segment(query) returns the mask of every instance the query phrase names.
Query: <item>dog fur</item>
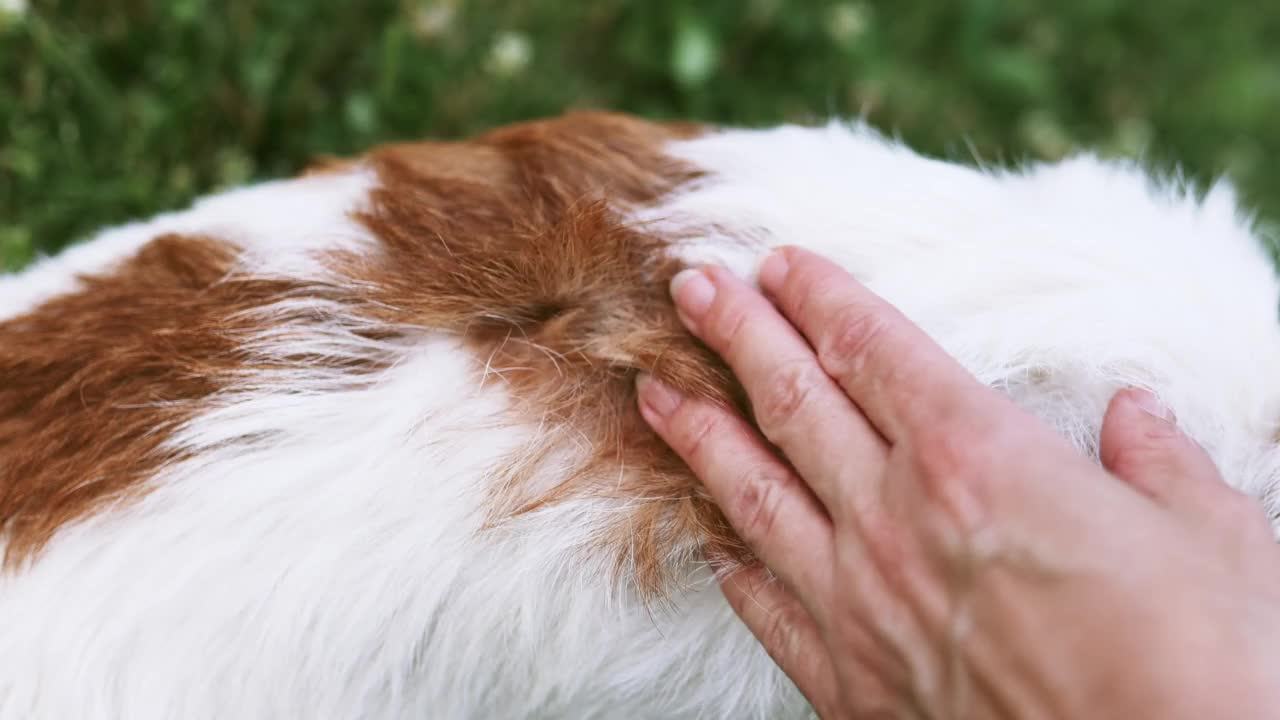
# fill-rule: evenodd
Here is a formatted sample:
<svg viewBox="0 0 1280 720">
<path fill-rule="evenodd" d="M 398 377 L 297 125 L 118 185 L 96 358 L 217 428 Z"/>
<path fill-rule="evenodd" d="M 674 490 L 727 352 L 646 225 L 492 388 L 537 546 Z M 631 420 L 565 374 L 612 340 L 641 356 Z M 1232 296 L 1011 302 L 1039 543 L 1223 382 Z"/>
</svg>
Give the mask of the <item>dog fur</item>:
<svg viewBox="0 0 1280 720">
<path fill-rule="evenodd" d="M 1224 183 L 1201 195 L 1132 166 L 1087 156 L 1019 170 L 978 169 L 927 159 L 859 124 L 743 130 L 656 124 L 613 114 L 583 113 L 500 129 L 467 142 L 393 145 L 301 176 L 210 196 L 186 210 L 109 231 L 0 282 L 0 718 L 805 717 L 808 706 L 730 612 L 711 579 L 706 557 L 739 562 L 748 556 L 692 476 L 638 419 L 632 382 L 639 371 L 750 413 L 741 389 L 712 354 L 682 331 L 665 290 L 670 276 L 693 263 L 720 262 L 747 277 L 768 248 L 793 243 L 829 255 L 903 310 L 981 380 L 1007 393 L 1094 457 L 1104 404 L 1115 390 L 1132 384 L 1154 389 L 1234 485 L 1278 509 L 1280 405 L 1280 290 L 1258 230 Z"/>
</svg>

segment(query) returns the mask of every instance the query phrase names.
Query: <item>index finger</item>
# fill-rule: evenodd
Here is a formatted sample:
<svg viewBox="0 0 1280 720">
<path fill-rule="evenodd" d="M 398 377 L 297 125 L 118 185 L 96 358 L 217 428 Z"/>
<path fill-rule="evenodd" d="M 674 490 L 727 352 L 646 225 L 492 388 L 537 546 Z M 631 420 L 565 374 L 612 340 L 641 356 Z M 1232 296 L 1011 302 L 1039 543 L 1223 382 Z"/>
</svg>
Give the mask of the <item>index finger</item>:
<svg viewBox="0 0 1280 720">
<path fill-rule="evenodd" d="M 961 420 L 998 407 L 1001 398 L 974 378 L 922 330 L 890 304 L 870 291 L 842 268 L 815 254 L 793 246 L 775 250 L 760 267 L 759 285 L 809 341 L 823 370 L 836 380 L 862 412 L 891 444 L 913 433 Z"/>
<path fill-rule="evenodd" d="M 758 428 L 771 443 L 781 449 L 803 479 L 833 515 L 841 515 L 845 509 L 862 506 L 868 498 L 875 498 L 887 451 L 884 441 L 836 382 L 823 371 L 807 342 L 767 299 L 725 268 L 709 266 L 680 273 L 672 282 L 672 294 L 687 327 L 725 359 L 746 390 Z"/>
<path fill-rule="evenodd" d="M 637 384 L 639 408 L 646 422 L 672 447 L 702 482 L 737 533 L 766 565 L 806 598 L 821 594 L 829 583 L 832 564 L 832 523 L 827 513 L 802 480 L 772 453 L 746 422 L 729 409 L 701 400 L 686 397 L 658 380 L 642 375 Z"/>
</svg>

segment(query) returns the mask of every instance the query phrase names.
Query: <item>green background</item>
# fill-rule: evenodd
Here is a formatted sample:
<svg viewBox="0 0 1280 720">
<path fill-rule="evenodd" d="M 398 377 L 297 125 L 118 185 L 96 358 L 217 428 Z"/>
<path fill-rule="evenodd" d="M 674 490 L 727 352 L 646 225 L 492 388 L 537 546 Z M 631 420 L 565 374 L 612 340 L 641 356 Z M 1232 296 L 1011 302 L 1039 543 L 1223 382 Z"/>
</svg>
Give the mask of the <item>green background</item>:
<svg viewBox="0 0 1280 720">
<path fill-rule="evenodd" d="M 581 107 L 615 108 L 642 114 L 752 125 L 860 114 L 929 152 L 955 159 L 1011 162 L 1058 157 L 1080 146 L 1136 156 L 1166 170 L 1176 162 L 1200 180 L 1228 172 L 1267 220 L 1280 215 L 1280 5 L 1252 0 L 1017 0 L 846 2 L 763 0 L 410 1 L 374 0 L 28 0 L 0 0 L 0 267 L 16 267 L 102 226 L 181 206 L 200 193 L 253 179 L 292 174 L 315 155 L 351 153 L 388 138 L 454 137 L 499 123 Z"/>
</svg>

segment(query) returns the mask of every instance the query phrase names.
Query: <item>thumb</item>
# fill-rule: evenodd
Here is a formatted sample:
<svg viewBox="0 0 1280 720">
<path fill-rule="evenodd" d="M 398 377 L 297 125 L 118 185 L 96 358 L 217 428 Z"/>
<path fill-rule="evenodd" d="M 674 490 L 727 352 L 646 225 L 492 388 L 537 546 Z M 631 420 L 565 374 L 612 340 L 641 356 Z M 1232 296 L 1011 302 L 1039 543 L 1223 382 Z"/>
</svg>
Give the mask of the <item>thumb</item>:
<svg viewBox="0 0 1280 720">
<path fill-rule="evenodd" d="M 1105 468 L 1143 494 L 1179 513 L 1201 514 L 1235 492 L 1226 486 L 1212 460 L 1196 442 L 1179 430 L 1172 412 L 1151 392 L 1140 388 L 1120 391 L 1112 400 L 1104 418 L 1101 434 L 1100 458 Z"/>
</svg>

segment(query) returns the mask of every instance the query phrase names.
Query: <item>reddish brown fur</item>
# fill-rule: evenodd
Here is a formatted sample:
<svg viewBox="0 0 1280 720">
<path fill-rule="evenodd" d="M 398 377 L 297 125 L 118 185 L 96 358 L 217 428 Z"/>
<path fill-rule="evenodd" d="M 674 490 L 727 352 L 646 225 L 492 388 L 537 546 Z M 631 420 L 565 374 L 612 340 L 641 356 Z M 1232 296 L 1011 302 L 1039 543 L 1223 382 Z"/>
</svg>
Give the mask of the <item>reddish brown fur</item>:
<svg viewBox="0 0 1280 720">
<path fill-rule="evenodd" d="M 480 357 L 509 383 L 525 421 L 548 420 L 590 438 L 595 454 L 554 488 L 528 488 L 527 479 L 538 467 L 539 448 L 532 448 L 495 482 L 494 520 L 576 495 L 611 496 L 630 501 L 630 510 L 606 541 L 617 551 L 619 570 L 632 574 L 638 587 L 653 594 L 665 584 L 669 555 L 679 546 L 701 540 L 709 551 L 740 556 L 739 545 L 718 511 L 676 456 L 645 426 L 635 406 L 634 379 L 639 371 L 648 372 L 691 394 L 742 405 L 742 396 L 722 364 L 681 327 L 667 293 L 667 282 L 682 267 L 666 253 L 668 240 L 625 225 L 613 207 L 651 203 L 696 174 L 662 155 L 662 143 L 697 132 L 690 126 L 664 127 L 614 115 L 582 114 L 500 130 L 463 145 L 420 144 L 388 148 L 369 156 L 383 183 L 364 222 L 382 239 L 385 250 L 375 263 L 364 257 L 350 263 L 351 271 L 377 288 L 376 306 L 385 320 L 449 329 L 466 335 Z"/>
<path fill-rule="evenodd" d="M 160 447 L 171 430 L 199 409 L 198 400 L 218 390 L 227 371 L 239 365 L 235 331 L 250 329 L 229 320 L 231 313 L 254 306 L 286 289 L 284 283 L 246 280 L 223 282 L 236 250 L 206 237 L 160 236 L 112 274 L 84 279 L 83 290 L 49 301 L 33 311 L 0 324 L 0 526 L 8 540 L 4 561 L 9 566 L 28 558 L 62 526 L 140 489 L 144 480 L 169 458 Z"/>
<path fill-rule="evenodd" d="M 642 592 L 659 593 L 674 549 L 699 543 L 714 553 L 742 554 L 733 534 L 682 463 L 646 428 L 635 408 L 633 381 L 644 370 L 694 395 L 745 405 L 724 367 L 680 327 L 665 288 L 680 265 L 665 254 L 668 240 L 625 225 L 615 208 L 649 203 L 696 174 L 662 156 L 662 143 L 698 132 L 692 126 L 660 126 L 615 115 L 581 114 L 503 129 L 467 143 L 423 143 L 385 147 L 367 156 L 382 182 L 362 220 L 383 242 L 374 255 L 334 257 L 335 268 L 374 290 L 360 297 L 336 297 L 334 289 L 225 277 L 235 249 L 208 239 L 168 236 L 157 239 L 112 274 L 86 280 L 85 288 L 0 325 L 0 521 L 8 540 L 8 562 L 30 557 L 60 527 L 110 502 L 136 495 L 149 475 L 173 457 L 163 449 L 163 440 L 246 362 L 239 344 L 256 322 L 241 312 L 290 293 L 327 294 L 358 314 L 392 328 L 408 325 L 448 330 L 466 336 L 480 359 L 509 383 L 521 420 L 548 421 L 561 439 L 565 430 L 590 439 L 594 455 L 553 488 L 533 487 L 528 481 L 549 448 L 533 447 L 492 479 L 494 523 L 576 495 L 615 496 L 628 501 L 629 513 L 604 540 Z M 289 362 L 320 362 L 302 356 Z"/>
</svg>

